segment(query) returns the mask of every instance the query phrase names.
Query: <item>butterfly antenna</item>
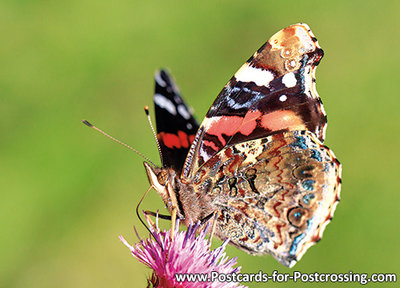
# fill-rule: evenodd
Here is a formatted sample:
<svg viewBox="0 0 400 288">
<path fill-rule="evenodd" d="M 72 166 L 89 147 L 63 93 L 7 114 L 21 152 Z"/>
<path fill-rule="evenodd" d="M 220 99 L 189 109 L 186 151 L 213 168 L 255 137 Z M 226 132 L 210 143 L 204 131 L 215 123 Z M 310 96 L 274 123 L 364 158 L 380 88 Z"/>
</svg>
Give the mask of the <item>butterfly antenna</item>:
<svg viewBox="0 0 400 288">
<path fill-rule="evenodd" d="M 101 133 L 112 140 L 120 144 L 133 151 L 150 163 L 155 167 L 157 167 L 151 160 L 135 149 L 128 145 L 113 137 L 95 126 L 86 120 L 82 120 L 82 124 L 83 123 L 89 127 Z"/>
<path fill-rule="evenodd" d="M 149 107 L 146 105 L 144 108 L 148 121 L 152 131 L 154 137 L 157 145 L 158 150 L 160 157 L 161 161 L 163 159 L 162 154 L 161 147 L 159 142 L 153 125 L 151 119 L 149 112 Z"/>
</svg>

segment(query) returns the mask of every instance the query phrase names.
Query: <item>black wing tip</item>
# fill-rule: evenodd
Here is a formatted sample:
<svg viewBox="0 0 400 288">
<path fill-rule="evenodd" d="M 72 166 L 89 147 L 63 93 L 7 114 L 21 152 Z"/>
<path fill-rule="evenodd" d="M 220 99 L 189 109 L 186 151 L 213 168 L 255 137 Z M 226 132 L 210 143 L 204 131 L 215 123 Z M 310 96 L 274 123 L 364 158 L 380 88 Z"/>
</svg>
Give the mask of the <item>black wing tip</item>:
<svg viewBox="0 0 400 288">
<path fill-rule="evenodd" d="M 84 118 L 81 122 L 89 127 L 93 127 L 93 125 L 89 122 L 86 120 Z"/>
<path fill-rule="evenodd" d="M 164 78 L 166 78 L 164 77 L 170 78 L 170 74 L 169 69 L 162 67 L 163 68 L 158 68 L 160 69 L 156 70 L 155 74 L 156 76 L 160 76 Z"/>
<path fill-rule="evenodd" d="M 159 67 L 158 73 L 162 73 L 169 74 L 170 73 L 168 68 L 162 67 L 160 69 Z"/>
<path fill-rule="evenodd" d="M 168 71 L 164 69 L 161 69 L 156 71 L 154 76 L 156 85 L 156 91 L 158 87 L 162 89 L 173 86 L 173 82 L 171 77 Z"/>
</svg>

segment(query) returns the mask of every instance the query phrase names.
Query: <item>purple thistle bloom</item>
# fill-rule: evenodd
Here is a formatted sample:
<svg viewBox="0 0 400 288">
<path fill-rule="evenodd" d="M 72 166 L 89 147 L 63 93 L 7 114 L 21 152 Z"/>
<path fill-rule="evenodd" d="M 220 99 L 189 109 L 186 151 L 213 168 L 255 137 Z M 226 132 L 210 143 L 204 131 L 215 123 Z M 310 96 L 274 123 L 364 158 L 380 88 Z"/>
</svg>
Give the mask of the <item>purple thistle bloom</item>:
<svg viewBox="0 0 400 288">
<path fill-rule="evenodd" d="M 158 227 L 158 220 L 155 228 L 151 224 L 146 216 L 151 231 L 156 240 L 152 238 L 142 240 L 138 243 L 132 246 L 120 235 L 121 241 L 129 248 L 133 256 L 141 262 L 153 270 L 153 274 L 149 282 L 153 287 L 164 287 L 201 288 L 244 287 L 234 282 L 218 282 L 216 279 L 214 282 L 200 281 L 201 280 L 191 282 L 186 280 L 182 282 L 178 282 L 175 275 L 179 273 L 201 274 L 211 276 L 212 272 L 216 272 L 226 274 L 238 273 L 241 267 L 232 268 L 236 263 L 236 258 L 228 259 L 224 251 L 229 240 L 227 240 L 219 247 L 211 252 L 209 242 L 205 238 L 209 225 L 196 236 L 200 223 L 189 225 L 187 231 L 179 232 L 179 220 L 177 223 L 174 235 L 174 239 L 171 239 L 171 230 L 165 231 L 161 231 Z"/>
</svg>

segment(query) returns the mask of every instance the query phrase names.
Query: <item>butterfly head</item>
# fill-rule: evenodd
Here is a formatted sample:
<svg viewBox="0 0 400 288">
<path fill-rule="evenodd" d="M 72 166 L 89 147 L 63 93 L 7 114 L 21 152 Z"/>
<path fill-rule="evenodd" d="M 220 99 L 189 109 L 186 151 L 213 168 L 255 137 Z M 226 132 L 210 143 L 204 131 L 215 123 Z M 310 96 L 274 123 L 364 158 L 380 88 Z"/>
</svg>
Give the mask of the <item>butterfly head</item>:
<svg viewBox="0 0 400 288">
<path fill-rule="evenodd" d="M 169 183 L 172 176 L 168 171 L 168 170 L 155 166 L 153 166 L 147 162 L 143 162 L 150 185 L 157 191 L 165 203 L 167 203 L 169 198 L 168 187 L 168 183 Z"/>
<path fill-rule="evenodd" d="M 168 209 L 171 214 L 174 207 L 176 210 L 177 216 L 183 224 L 188 225 L 204 219 L 211 214 L 215 209 L 213 206 L 209 197 L 205 195 L 201 198 L 198 194 L 191 183 L 184 183 L 177 174 L 175 170 L 170 168 L 161 168 L 152 166 L 145 161 L 144 164 L 150 184 L 157 192 L 161 197 L 167 209 Z"/>
<path fill-rule="evenodd" d="M 147 162 L 143 162 L 150 185 L 154 188 L 160 196 L 169 212 L 172 213 L 173 208 L 176 208 L 177 217 L 185 222 L 186 224 L 185 220 L 190 221 L 191 217 L 187 218 L 184 212 L 184 208 L 177 198 L 177 195 L 182 187 L 181 188 L 182 184 L 179 180 L 174 169 L 168 168 L 162 168 L 155 166 L 153 166 Z M 191 192 L 185 191 L 189 194 Z M 189 201 L 185 201 L 184 205 L 185 203 Z"/>
</svg>

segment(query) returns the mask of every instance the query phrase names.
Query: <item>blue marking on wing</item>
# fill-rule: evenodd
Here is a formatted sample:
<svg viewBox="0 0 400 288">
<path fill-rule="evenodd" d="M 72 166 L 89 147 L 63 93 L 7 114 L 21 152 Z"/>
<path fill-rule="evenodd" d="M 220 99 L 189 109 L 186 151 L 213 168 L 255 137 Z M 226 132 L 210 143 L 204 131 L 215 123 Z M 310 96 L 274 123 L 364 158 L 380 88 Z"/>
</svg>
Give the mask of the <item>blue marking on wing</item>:
<svg viewBox="0 0 400 288">
<path fill-rule="evenodd" d="M 312 153 L 311 157 L 315 159 L 320 162 L 322 161 L 321 155 L 319 151 L 315 149 L 310 150 L 312 151 Z"/>
<path fill-rule="evenodd" d="M 305 142 L 305 138 L 300 136 L 294 138 L 296 138 L 296 141 L 290 144 L 290 146 L 294 147 L 298 147 L 302 149 L 307 149 L 308 147 Z"/>
<path fill-rule="evenodd" d="M 313 184 L 314 186 L 315 182 L 315 181 L 311 179 L 306 179 L 308 180 L 304 180 L 302 183 L 303 188 L 309 191 L 315 190 L 314 189 Z"/>
<path fill-rule="evenodd" d="M 312 219 L 311 219 L 307 221 L 307 227 L 306 231 L 296 237 L 295 238 L 293 242 L 289 251 L 289 254 L 293 256 L 297 255 L 296 254 L 297 248 L 299 244 L 305 237 L 307 233 L 311 228 L 312 224 Z"/>
<path fill-rule="evenodd" d="M 289 253 L 291 255 L 295 255 L 296 253 L 297 247 L 301 240 L 305 237 L 305 233 L 303 233 L 301 234 L 295 238 L 291 246 Z"/>
<path fill-rule="evenodd" d="M 315 198 L 315 195 L 312 193 L 310 193 L 303 196 L 303 202 L 308 205 L 309 203 L 310 205 L 310 201 Z"/>
</svg>

